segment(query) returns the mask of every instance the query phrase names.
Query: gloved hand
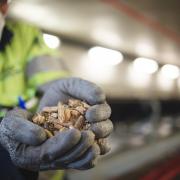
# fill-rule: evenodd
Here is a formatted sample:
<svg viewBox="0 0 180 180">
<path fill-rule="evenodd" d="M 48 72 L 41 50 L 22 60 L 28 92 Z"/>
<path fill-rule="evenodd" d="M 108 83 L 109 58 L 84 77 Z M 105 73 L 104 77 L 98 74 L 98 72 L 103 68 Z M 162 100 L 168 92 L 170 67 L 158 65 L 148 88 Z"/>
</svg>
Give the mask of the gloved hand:
<svg viewBox="0 0 180 180">
<path fill-rule="evenodd" d="M 26 169 L 33 171 L 45 170 L 62 169 L 66 169 L 70 168 L 77 169 L 88 169 L 94 167 L 94 162 L 99 154 L 100 154 L 100 150 L 98 145 L 94 143 L 94 134 L 90 131 L 85 131 L 81 133 L 78 130 L 74 129 L 69 130 L 58 133 L 57 135 L 49 139 L 47 139 L 44 129 L 27 120 L 31 119 L 31 115 L 26 111 L 19 109 L 15 109 L 8 112 L 4 119 L 2 121 L 0 125 L 0 142 L 9 153 L 13 163 L 17 166 L 21 168 Z"/>
<path fill-rule="evenodd" d="M 41 101 L 40 102 L 39 111 L 40 111 L 46 106 L 53 106 L 57 105 L 59 101 L 66 103 L 67 103 L 68 99 L 73 98 L 75 98 L 83 100 L 87 102 L 88 104 L 92 105 L 88 110 L 85 115 L 87 120 L 91 123 L 91 129 L 94 133 L 97 139 L 98 138 L 103 138 L 100 145 L 101 150 L 101 154 L 106 154 L 110 149 L 107 144 L 105 139 L 111 133 L 113 129 L 113 125 L 109 118 L 111 114 L 111 109 L 107 103 L 106 104 L 106 99 L 105 95 L 100 88 L 96 85 L 88 81 L 77 78 L 68 78 L 64 79 L 55 81 L 45 93 Z"/>
</svg>

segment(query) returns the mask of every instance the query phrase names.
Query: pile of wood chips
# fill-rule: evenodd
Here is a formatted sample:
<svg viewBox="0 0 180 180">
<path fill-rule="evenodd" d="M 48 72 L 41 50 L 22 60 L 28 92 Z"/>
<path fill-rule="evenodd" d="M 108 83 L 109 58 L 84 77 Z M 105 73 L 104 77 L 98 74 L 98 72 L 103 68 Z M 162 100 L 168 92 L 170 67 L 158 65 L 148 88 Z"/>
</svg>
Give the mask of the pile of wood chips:
<svg viewBox="0 0 180 180">
<path fill-rule="evenodd" d="M 91 124 L 87 122 L 85 118 L 85 114 L 88 109 L 90 106 L 85 102 L 80 100 L 74 99 L 69 99 L 68 103 L 66 104 L 59 102 L 57 106 L 51 107 L 46 107 L 39 113 L 33 116 L 32 121 L 34 123 L 42 127 L 45 131 L 49 139 L 50 138 L 54 136 L 59 132 L 73 128 L 75 128 L 81 131 L 90 129 Z M 108 146 L 108 142 L 106 138 L 98 139 L 96 137 L 96 142 L 99 146 L 101 151 L 101 155 L 103 155 L 110 151 L 110 147 Z"/>
<path fill-rule="evenodd" d="M 75 99 L 69 99 L 68 103 L 66 104 L 59 102 L 57 106 L 51 107 L 47 107 L 43 108 L 42 112 L 39 113 L 34 116 L 32 120 L 33 122 L 34 123 L 44 128 L 49 138 L 53 136 L 57 133 L 71 128 L 75 128 L 81 131 L 84 130 L 88 130 L 90 126 L 90 124 L 86 121 L 85 116 L 86 111 L 87 111 L 90 106 L 86 103 L 83 101 Z"/>
</svg>

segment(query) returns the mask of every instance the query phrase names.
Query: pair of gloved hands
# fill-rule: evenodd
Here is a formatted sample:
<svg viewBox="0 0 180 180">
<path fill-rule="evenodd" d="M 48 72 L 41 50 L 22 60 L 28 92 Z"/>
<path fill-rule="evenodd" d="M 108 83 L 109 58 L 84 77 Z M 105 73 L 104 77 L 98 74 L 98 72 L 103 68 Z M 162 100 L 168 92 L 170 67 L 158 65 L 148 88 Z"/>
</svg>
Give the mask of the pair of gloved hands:
<svg viewBox="0 0 180 180">
<path fill-rule="evenodd" d="M 69 78 L 56 81 L 45 93 L 41 101 L 40 100 L 39 112 L 44 107 L 57 105 L 58 101 L 66 102 L 70 98 L 75 98 L 84 100 L 92 106 L 86 113 L 86 119 L 92 124 L 91 129 L 93 131 L 85 131 L 81 132 L 75 129 L 72 129 L 58 133 L 57 135 L 49 139 L 47 139 L 44 129 L 27 120 L 32 118 L 31 114 L 24 110 L 16 109 L 9 111 L 0 124 L 0 142 L 9 153 L 13 163 L 18 167 L 34 171 L 46 170 L 65 169 L 71 168 L 74 169 L 88 169 L 94 167 L 94 166 L 99 155 L 106 153 L 107 152 L 101 152 L 109 149 L 105 143 L 103 151 L 95 142 L 95 137 L 101 138 L 105 138 L 112 132 L 113 128 L 112 122 L 109 119 L 111 112 L 109 105 L 106 102 L 105 96 L 99 87 L 92 83 L 78 78 Z"/>
</svg>

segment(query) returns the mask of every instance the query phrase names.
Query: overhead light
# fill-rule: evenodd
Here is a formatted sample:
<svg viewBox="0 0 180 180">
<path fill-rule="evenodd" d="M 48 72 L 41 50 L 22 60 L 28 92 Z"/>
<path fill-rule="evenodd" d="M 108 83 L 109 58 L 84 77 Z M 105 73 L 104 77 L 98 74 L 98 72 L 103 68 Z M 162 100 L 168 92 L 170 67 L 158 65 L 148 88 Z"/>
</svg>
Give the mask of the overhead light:
<svg viewBox="0 0 180 180">
<path fill-rule="evenodd" d="M 147 58 L 140 57 L 140 58 L 135 59 L 133 63 L 133 67 L 135 71 L 144 73 L 148 74 L 152 74 L 156 72 L 158 69 L 158 64 L 155 60 Z"/>
<path fill-rule="evenodd" d="M 174 79 L 178 78 L 180 74 L 180 71 L 178 67 L 174 65 L 167 64 L 162 67 L 160 72 L 161 76 L 166 77 L 164 78 Z"/>
<path fill-rule="evenodd" d="M 137 55 L 140 56 L 150 57 L 155 54 L 157 53 L 156 50 L 155 45 L 153 40 L 152 42 L 152 39 L 148 37 L 148 38 L 142 36 L 140 39 L 139 37 L 135 45 L 135 49 L 134 49 Z"/>
<path fill-rule="evenodd" d="M 88 55 L 91 61 L 95 64 L 101 66 L 113 66 L 117 65 L 123 61 L 123 56 L 121 52 L 114 50 L 101 47 L 94 47 L 89 50 Z"/>
<path fill-rule="evenodd" d="M 149 87 L 151 81 L 151 77 L 150 74 L 145 73 L 145 74 L 142 75 L 142 72 L 135 70 L 134 66 L 132 65 L 134 64 L 130 64 L 127 70 L 128 70 L 127 73 L 127 78 L 129 84 L 131 84 L 129 85 L 134 87 L 137 88 L 144 88 Z"/>
<path fill-rule="evenodd" d="M 60 39 L 56 36 L 48 34 L 43 34 L 43 37 L 46 44 L 49 48 L 55 49 L 59 47 L 60 45 Z"/>
<path fill-rule="evenodd" d="M 159 90 L 164 91 L 168 91 L 166 92 L 173 90 L 174 86 L 174 81 L 171 79 L 167 78 L 161 75 L 163 74 L 159 73 L 156 80 L 157 86 Z"/>
<path fill-rule="evenodd" d="M 113 79 L 115 74 L 115 70 L 114 66 L 105 66 L 98 64 L 95 63 L 87 57 L 87 54 L 86 54 L 82 56 L 81 62 L 79 68 L 81 69 L 77 72 L 81 75 L 78 76 L 84 77 L 86 79 L 99 84 L 109 84 Z"/>
</svg>

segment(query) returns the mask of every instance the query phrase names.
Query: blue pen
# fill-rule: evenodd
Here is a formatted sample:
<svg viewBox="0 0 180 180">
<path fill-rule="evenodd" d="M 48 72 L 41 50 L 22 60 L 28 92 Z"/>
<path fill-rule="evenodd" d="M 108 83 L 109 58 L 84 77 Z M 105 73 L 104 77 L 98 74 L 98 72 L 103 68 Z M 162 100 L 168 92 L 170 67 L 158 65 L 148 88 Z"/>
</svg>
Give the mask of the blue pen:
<svg viewBox="0 0 180 180">
<path fill-rule="evenodd" d="M 26 109 L 26 104 L 22 97 L 20 95 L 18 98 L 18 106 L 23 109 Z"/>
</svg>

